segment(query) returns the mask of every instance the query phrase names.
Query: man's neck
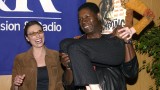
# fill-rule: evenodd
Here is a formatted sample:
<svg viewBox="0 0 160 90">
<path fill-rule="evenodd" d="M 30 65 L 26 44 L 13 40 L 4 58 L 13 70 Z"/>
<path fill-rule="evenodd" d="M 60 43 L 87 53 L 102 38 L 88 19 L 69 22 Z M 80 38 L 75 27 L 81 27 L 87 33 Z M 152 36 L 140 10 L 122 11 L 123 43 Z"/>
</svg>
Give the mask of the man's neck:
<svg viewBox="0 0 160 90">
<path fill-rule="evenodd" d="M 90 39 L 99 38 L 103 35 L 100 33 L 94 33 L 92 34 L 87 34 L 87 39 Z"/>
</svg>

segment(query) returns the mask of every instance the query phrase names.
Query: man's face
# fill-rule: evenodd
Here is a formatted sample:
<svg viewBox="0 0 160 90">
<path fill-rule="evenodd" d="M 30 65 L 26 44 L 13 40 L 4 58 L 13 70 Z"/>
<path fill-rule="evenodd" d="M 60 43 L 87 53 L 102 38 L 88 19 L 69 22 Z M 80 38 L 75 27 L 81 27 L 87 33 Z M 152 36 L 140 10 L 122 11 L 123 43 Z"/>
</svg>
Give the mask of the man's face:
<svg viewBox="0 0 160 90">
<path fill-rule="evenodd" d="M 85 8 L 79 11 L 79 23 L 81 27 L 81 28 L 86 34 L 95 32 L 96 31 L 96 27 L 99 21 L 98 20 L 98 15 L 93 12 L 89 9 L 87 8 Z"/>
</svg>

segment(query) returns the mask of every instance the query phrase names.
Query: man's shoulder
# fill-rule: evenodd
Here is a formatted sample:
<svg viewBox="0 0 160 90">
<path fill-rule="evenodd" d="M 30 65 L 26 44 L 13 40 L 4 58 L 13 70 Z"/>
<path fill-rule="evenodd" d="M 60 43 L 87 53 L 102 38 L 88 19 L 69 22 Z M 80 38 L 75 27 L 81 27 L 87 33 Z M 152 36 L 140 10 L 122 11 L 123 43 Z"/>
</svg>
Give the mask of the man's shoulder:
<svg viewBox="0 0 160 90">
<path fill-rule="evenodd" d="M 78 35 L 73 38 L 75 39 L 86 39 L 87 38 L 86 34 L 81 34 L 83 35 Z"/>
</svg>

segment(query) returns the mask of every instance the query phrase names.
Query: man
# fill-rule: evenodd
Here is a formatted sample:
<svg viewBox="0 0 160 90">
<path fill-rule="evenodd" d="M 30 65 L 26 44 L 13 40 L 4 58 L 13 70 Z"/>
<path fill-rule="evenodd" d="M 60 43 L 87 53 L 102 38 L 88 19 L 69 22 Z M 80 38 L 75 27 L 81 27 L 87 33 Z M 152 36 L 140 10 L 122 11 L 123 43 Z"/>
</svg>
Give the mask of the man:
<svg viewBox="0 0 160 90">
<path fill-rule="evenodd" d="M 119 35 L 116 31 L 117 38 L 118 37 L 124 40 L 125 40 L 126 44 L 125 45 L 125 58 L 124 62 L 119 65 L 115 66 L 112 66 L 100 65 L 100 67 L 97 65 L 93 65 L 93 67 L 97 75 L 99 83 L 102 89 L 103 90 L 124 90 L 126 89 L 126 85 L 125 78 L 133 78 L 137 77 L 138 71 L 138 64 L 135 52 L 131 42 L 129 42 L 128 37 L 130 37 L 128 32 L 125 32 L 125 27 L 123 31 L 118 33 L 120 33 Z M 102 25 L 99 16 L 99 10 L 98 6 L 93 3 L 86 3 L 81 6 L 78 8 L 79 23 L 81 27 L 85 34 L 79 39 L 92 39 L 101 38 L 105 35 L 101 34 L 102 30 Z M 68 65 L 70 61 L 68 55 L 64 53 L 62 53 L 62 59 L 61 61 L 62 63 L 66 68 L 64 76 L 64 80 L 67 84 L 71 84 L 73 80 L 72 71 Z M 93 89 L 92 86 L 94 85 L 87 87 L 87 89 Z M 72 88 L 71 90 L 73 90 Z"/>
</svg>

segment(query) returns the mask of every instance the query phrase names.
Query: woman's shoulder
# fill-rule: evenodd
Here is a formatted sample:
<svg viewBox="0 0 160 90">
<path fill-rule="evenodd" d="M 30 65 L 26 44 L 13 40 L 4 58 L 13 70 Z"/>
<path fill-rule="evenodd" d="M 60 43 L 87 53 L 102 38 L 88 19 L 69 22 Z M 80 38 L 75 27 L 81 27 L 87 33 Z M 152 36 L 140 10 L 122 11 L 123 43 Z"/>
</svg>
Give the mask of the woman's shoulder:
<svg viewBox="0 0 160 90">
<path fill-rule="evenodd" d="M 20 53 L 15 56 L 15 61 L 24 60 L 25 57 L 27 57 L 27 51 L 25 52 Z"/>
<path fill-rule="evenodd" d="M 18 54 L 17 53 L 16 57 L 22 57 L 26 55 L 27 53 L 28 52 L 23 52 Z"/>
<path fill-rule="evenodd" d="M 46 63 L 48 63 L 48 65 L 54 65 L 52 66 L 57 65 L 57 63 L 61 62 L 59 60 L 59 52 L 57 50 L 49 49 L 47 47 L 46 52 Z"/>
<path fill-rule="evenodd" d="M 22 59 L 22 60 L 26 59 L 33 58 L 32 48 L 31 48 L 26 51 L 20 53 L 16 55 L 15 59 Z"/>
<path fill-rule="evenodd" d="M 57 50 L 46 48 L 46 50 L 47 54 L 51 55 L 55 54 L 53 55 L 58 55 L 59 57 L 59 52 Z"/>
</svg>

